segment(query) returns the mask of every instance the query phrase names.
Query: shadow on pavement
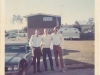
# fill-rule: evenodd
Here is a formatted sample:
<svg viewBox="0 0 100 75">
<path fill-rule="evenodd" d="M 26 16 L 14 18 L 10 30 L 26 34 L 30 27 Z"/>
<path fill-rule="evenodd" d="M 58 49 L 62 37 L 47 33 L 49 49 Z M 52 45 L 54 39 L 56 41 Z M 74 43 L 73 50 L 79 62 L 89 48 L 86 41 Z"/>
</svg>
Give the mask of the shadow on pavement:
<svg viewBox="0 0 100 75">
<path fill-rule="evenodd" d="M 64 41 L 94 41 L 96 39 L 70 39 L 72 40 L 68 39 L 64 39 Z"/>
<path fill-rule="evenodd" d="M 66 58 L 64 60 L 65 61 L 65 71 L 71 70 L 71 69 L 76 69 L 77 70 L 77 69 L 87 69 L 87 68 L 94 68 L 94 65 L 93 64 L 85 63 L 85 62 L 81 62 L 76 60 L 68 59 Z M 48 58 L 48 56 L 46 60 L 47 60 L 48 70 L 47 72 L 43 70 L 45 70 L 45 68 L 44 68 L 43 60 L 42 60 L 40 65 L 41 67 L 40 67 L 43 72 L 43 73 L 41 73 L 41 75 L 66 75 L 67 74 L 67 72 L 65 74 L 59 71 L 51 71 L 50 62 Z M 31 65 L 28 72 L 27 75 L 32 75 L 33 72 L 33 65 Z M 55 59 L 53 58 L 53 65 L 54 65 L 54 70 L 56 68 Z M 40 75 L 40 73 L 37 73 L 37 75 Z M 60 64 L 60 61 L 59 61 L 59 64 Z M 73 52 L 72 50 L 71 52 Z M 60 66 L 61 69 L 61 66 Z M 51 74 L 48 74 L 51 73 Z M 70 52 L 70 51 L 69 51 Z M 76 51 L 77 52 L 77 51 Z M 43 59 L 43 58 L 42 58 Z M 70 72 L 71 73 L 71 72 Z M 83 72 L 84 73 L 84 72 Z M 80 75 L 80 74 L 79 75 Z"/>
<path fill-rule="evenodd" d="M 69 55 L 69 53 L 74 53 L 79 52 L 81 51 L 75 50 L 71 50 L 63 49 L 63 55 Z"/>
<path fill-rule="evenodd" d="M 66 68 L 71 69 L 83 69 L 90 68 L 94 68 L 94 64 L 90 64 L 88 63 L 82 62 L 75 60 L 69 59 L 65 59 L 65 62 Z"/>
<path fill-rule="evenodd" d="M 94 64 L 90 64 L 88 63 L 75 60 L 71 59 L 64 58 L 65 64 L 65 70 L 68 71 L 69 68 L 69 70 L 72 69 L 76 69 L 74 70 L 80 69 L 93 68 L 94 68 Z M 41 62 L 40 66 L 42 67 L 40 67 L 43 72 L 44 73 L 37 73 L 37 75 L 41 75 L 39 74 L 44 75 L 67 75 L 67 72 L 65 74 L 61 72 L 57 71 L 51 71 L 50 62 L 48 57 L 47 55 L 46 61 L 47 59 L 48 71 L 47 72 L 43 70 L 45 69 L 44 66 L 43 61 L 43 57 L 41 57 Z M 75 50 L 71 50 L 63 49 L 63 56 L 69 55 L 71 53 L 76 53 L 81 51 Z M 33 71 L 33 65 L 30 66 L 31 68 L 30 67 L 27 75 L 32 75 Z M 53 62 L 54 68 L 56 68 L 55 60 L 53 50 L 51 50 L 52 54 Z M 71 73 L 70 71 L 69 75 Z M 60 65 L 60 60 L 59 63 Z M 59 58 L 58 57 L 58 59 L 59 59 Z M 61 66 L 60 67 L 61 69 Z M 84 73 L 84 72 L 83 71 L 83 73 Z M 80 75 L 80 74 L 79 73 L 79 75 Z"/>
</svg>

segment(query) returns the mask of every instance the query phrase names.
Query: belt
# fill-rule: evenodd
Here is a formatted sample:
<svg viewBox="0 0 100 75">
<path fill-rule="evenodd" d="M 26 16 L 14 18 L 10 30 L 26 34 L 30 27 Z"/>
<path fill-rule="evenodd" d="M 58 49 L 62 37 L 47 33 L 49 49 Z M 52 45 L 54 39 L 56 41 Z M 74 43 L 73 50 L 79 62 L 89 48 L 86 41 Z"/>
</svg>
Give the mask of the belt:
<svg viewBox="0 0 100 75">
<path fill-rule="evenodd" d="M 39 47 L 32 47 L 35 48 L 41 48 Z"/>
<path fill-rule="evenodd" d="M 61 46 L 59 45 L 53 45 L 56 46 Z"/>
</svg>

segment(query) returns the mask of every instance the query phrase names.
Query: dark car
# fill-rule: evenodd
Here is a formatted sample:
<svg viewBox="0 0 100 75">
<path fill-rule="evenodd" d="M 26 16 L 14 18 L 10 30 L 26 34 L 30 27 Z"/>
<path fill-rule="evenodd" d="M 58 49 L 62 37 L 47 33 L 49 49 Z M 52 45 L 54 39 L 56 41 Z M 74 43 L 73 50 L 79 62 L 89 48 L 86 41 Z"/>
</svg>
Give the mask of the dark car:
<svg viewBox="0 0 100 75">
<path fill-rule="evenodd" d="M 26 75 L 26 69 L 27 71 L 26 67 L 27 68 L 31 65 L 32 61 L 32 53 L 29 47 L 29 45 L 28 47 L 26 43 L 6 43 L 5 46 L 5 74 L 8 75 L 8 74 L 13 75 L 13 74 L 16 75 Z"/>
<path fill-rule="evenodd" d="M 9 33 L 5 33 L 5 37 L 9 36 L 10 34 Z"/>
</svg>

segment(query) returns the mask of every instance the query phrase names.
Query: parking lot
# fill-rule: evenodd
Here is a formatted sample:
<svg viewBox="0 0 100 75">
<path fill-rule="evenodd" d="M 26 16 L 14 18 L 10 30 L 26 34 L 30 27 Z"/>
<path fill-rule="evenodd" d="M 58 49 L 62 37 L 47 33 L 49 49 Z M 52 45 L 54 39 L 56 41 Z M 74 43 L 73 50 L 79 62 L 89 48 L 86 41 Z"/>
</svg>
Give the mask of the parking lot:
<svg viewBox="0 0 100 75">
<path fill-rule="evenodd" d="M 82 75 L 84 74 L 85 75 L 94 75 L 94 40 L 65 40 L 63 46 L 62 45 L 63 51 L 63 55 L 65 63 L 66 71 L 68 71 L 64 74 L 62 75 L 66 75 L 68 73 L 70 75 L 78 75 L 78 74 L 80 75 L 82 72 Z M 60 72 L 54 72 L 48 71 L 48 72 L 44 72 L 41 74 L 45 75 L 49 73 L 50 72 L 51 74 L 48 74 L 50 75 L 52 74 L 53 75 L 55 75 L 59 73 Z M 28 69 L 27 74 L 27 75 L 31 75 L 33 71 L 33 67 L 32 66 Z M 41 70 L 43 71 L 44 69 L 43 65 L 43 61 L 41 57 Z M 16 40 L 21 41 L 23 41 L 27 39 L 28 38 L 19 38 Z M 9 41 L 15 41 L 15 39 L 7 39 L 7 38 L 4 40 Z M 50 69 L 49 62 L 48 63 L 49 68 L 48 66 L 49 70 Z M 55 61 L 52 62 L 54 62 L 54 67 L 55 65 Z M 54 60 L 54 54 L 53 56 L 53 60 Z M 53 50 L 52 53 L 53 55 Z M 48 62 L 48 57 L 47 60 Z M 79 71 L 81 72 L 78 72 Z"/>
<path fill-rule="evenodd" d="M 80 41 L 76 40 L 65 40 L 64 44 L 63 45 L 63 51 L 65 63 L 66 69 L 65 68 L 66 72 L 64 73 L 62 73 L 58 71 L 54 72 L 49 71 L 47 72 L 43 72 L 42 75 L 48 75 L 46 74 L 51 75 L 94 75 L 94 41 L 92 40 L 78 40 Z M 41 68 L 43 70 L 44 70 L 43 63 L 40 64 L 42 65 Z M 47 59 L 49 68 L 50 70 L 49 62 Z M 30 72 L 34 72 L 31 70 L 30 70 Z M 54 65 L 55 65 L 55 61 L 54 61 Z M 32 75 L 30 73 L 28 74 Z M 36 74 L 39 75 L 39 74 L 40 73 Z M 53 51 L 52 52 L 53 54 Z M 54 57 L 53 59 L 54 60 Z"/>
</svg>

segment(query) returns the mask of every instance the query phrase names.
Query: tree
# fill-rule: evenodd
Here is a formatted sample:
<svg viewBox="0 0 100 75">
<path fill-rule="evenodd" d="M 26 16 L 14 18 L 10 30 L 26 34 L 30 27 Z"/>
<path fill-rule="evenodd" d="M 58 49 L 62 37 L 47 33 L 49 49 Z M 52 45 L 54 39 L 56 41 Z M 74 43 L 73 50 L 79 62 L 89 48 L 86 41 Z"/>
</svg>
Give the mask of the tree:
<svg viewBox="0 0 100 75">
<path fill-rule="evenodd" d="M 22 29 L 26 32 L 27 32 L 27 26 Z"/>
<path fill-rule="evenodd" d="M 16 23 L 14 22 L 21 23 L 22 23 L 23 19 L 20 15 L 13 15 L 13 17 L 11 21 L 13 22 L 14 25 Z"/>
<path fill-rule="evenodd" d="M 75 24 L 76 25 L 80 25 L 78 21 L 76 19 Z"/>
<path fill-rule="evenodd" d="M 94 25 L 94 19 L 93 18 L 89 18 L 87 24 L 92 25 Z"/>
<path fill-rule="evenodd" d="M 82 29 L 78 21 L 75 21 L 75 24 L 72 26 L 76 28 L 81 32 Z"/>
<path fill-rule="evenodd" d="M 11 21 L 14 25 L 16 21 L 17 25 L 18 23 L 18 25 L 22 23 L 23 19 L 20 15 L 13 15 L 13 16 Z M 19 25 L 18 27 L 18 36 L 19 34 Z"/>
</svg>

